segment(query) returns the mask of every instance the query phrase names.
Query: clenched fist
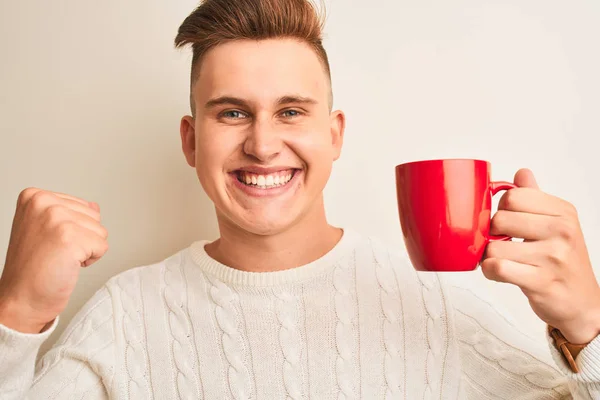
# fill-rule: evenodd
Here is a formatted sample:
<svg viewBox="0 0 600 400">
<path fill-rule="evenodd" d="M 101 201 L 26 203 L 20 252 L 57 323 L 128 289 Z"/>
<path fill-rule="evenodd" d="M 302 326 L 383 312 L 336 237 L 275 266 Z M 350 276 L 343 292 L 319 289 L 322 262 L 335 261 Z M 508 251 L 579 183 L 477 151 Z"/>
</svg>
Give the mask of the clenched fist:
<svg viewBox="0 0 600 400">
<path fill-rule="evenodd" d="M 19 196 L 4 268 L 0 281 L 0 323 L 10 328 L 26 333 L 38 333 L 58 316 L 66 306 L 77 281 L 81 267 L 89 266 L 101 258 L 108 251 L 107 231 L 100 223 L 100 211 L 98 205 L 72 196 L 28 187 Z"/>
</svg>

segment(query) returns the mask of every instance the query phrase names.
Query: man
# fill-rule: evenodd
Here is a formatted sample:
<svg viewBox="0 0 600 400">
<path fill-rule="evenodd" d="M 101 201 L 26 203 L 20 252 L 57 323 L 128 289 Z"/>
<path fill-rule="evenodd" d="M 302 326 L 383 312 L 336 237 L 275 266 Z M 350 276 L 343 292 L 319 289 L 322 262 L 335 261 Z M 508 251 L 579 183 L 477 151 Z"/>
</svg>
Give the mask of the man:
<svg viewBox="0 0 600 400">
<path fill-rule="evenodd" d="M 530 171 L 520 170 L 514 179 L 519 188 L 506 193 L 493 223 L 494 233 L 527 238 L 526 242 L 499 242 L 489 245 L 482 269 L 487 278 L 517 284 L 528 297 L 535 312 L 569 342 L 577 362 L 569 366 L 565 355 L 553 350 L 560 371 L 540 361 L 537 345 L 472 292 L 447 285 L 436 274 L 417 274 L 405 259 L 374 240 L 328 225 L 325 215 L 322 192 L 342 148 L 345 114 L 333 110 L 329 65 L 321 41 L 321 21 L 307 0 L 207 0 L 183 22 L 176 39 L 177 46 L 192 45 L 191 101 L 192 115 L 181 119 L 182 150 L 216 208 L 221 238 L 211 243 L 199 241 L 154 265 L 132 269 L 111 279 L 79 312 L 54 348 L 45 355 L 32 374 L 38 346 L 51 334 L 78 278 L 80 267 L 94 264 L 107 250 L 107 232 L 101 225 L 98 205 L 75 197 L 30 187 L 20 194 L 0 289 L 0 394 L 2 399 L 201 399 L 297 399 L 304 398 L 503 399 L 600 398 L 600 290 L 594 276 L 573 206 L 539 190 Z"/>
</svg>

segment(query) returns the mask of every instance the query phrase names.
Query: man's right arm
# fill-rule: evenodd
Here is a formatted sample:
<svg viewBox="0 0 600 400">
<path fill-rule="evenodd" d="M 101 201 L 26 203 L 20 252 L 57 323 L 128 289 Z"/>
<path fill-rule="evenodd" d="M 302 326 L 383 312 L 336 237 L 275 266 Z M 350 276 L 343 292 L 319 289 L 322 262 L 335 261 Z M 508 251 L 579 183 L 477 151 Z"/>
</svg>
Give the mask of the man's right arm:
<svg viewBox="0 0 600 400">
<path fill-rule="evenodd" d="M 27 188 L 21 192 L 18 198 L 5 262 L 0 279 L 0 399 L 39 399 L 106 398 L 106 377 L 112 376 L 111 367 L 113 338 L 112 309 L 107 289 L 100 290 L 76 317 L 62 336 L 57 346 L 46 354 L 36 370 L 35 360 L 41 344 L 52 332 L 59 316 L 66 306 L 79 277 L 80 270 L 97 262 L 108 250 L 107 231 L 101 222 L 100 210 L 97 204 L 70 195 L 33 188 Z M 55 324 L 44 331 L 53 320 Z"/>
</svg>

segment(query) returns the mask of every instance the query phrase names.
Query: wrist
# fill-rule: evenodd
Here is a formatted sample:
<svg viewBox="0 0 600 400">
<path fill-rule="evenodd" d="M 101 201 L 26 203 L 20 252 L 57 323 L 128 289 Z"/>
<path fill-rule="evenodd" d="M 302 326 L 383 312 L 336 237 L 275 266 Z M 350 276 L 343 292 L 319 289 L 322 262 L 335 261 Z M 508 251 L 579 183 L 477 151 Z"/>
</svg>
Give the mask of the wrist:
<svg viewBox="0 0 600 400">
<path fill-rule="evenodd" d="M 46 330 L 54 319 L 45 322 L 32 317 L 31 318 L 31 313 L 24 311 L 18 305 L 18 303 L 4 298 L 0 298 L 0 323 L 8 328 L 22 333 L 31 334 L 39 334 Z"/>
<path fill-rule="evenodd" d="M 589 312 L 587 318 L 585 318 L 580 322 L 572 322 L 564 325 L 558 328 L 569 343 L 583 345 L 590 343 L 593 340 L 600 334 L 600 311 Z"/>
</svg>

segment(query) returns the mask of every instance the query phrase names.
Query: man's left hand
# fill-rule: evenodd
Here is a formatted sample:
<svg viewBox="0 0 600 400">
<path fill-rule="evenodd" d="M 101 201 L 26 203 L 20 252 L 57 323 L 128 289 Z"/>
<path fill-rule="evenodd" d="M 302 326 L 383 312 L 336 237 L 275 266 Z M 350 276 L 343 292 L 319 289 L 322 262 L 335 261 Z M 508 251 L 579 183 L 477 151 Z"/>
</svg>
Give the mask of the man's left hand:
<svg viewBox="0 0 600 400">
<path fill-rule="evenodd" d="M 542 192 L 539 188 L 532 172 L 527 169 L 521 169 L 515 174 L 514 183 L 519 187 L 507 191 L 500 200 L 499 210 L 492 219 L 490 233 L 494 235 L 508 235 L 525 241 L 493 241 L 488 244 L 481 266 L 483 273 L 488 279 L 517 285 L 527 297 L 534 312 L 546 323 L 559 329 L 568 341 L 575 344 L 588 343 L 600 333 L 600 288 L 594 274 L 575 207 L 569 202 Z"/>
</svg>

